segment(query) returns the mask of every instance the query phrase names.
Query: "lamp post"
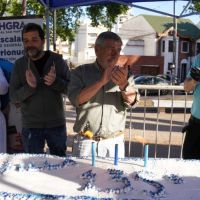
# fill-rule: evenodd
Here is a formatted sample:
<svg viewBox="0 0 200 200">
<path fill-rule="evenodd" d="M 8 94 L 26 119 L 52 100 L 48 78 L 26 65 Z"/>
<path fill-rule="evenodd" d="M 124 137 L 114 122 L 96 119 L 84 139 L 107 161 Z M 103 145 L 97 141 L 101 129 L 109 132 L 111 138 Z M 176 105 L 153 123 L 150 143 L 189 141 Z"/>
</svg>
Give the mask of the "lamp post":
<svg viewBox="0 0 200 200">
<path fill-rule="evenodd" d="M 174 85 L 175 83 L 175 65 L 173 62 L 170 66 L 171 72 L 171 79 L 170 82 L 171 80 L 171 85 Z"/>
</svg>

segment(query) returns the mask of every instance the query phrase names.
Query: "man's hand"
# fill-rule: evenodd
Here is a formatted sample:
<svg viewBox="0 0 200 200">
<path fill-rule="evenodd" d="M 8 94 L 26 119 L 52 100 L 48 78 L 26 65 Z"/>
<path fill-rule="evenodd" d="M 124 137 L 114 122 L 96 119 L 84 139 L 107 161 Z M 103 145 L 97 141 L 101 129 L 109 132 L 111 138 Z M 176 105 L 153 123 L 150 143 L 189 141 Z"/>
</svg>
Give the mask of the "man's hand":
<svg viewBox="0 0 200 200">
<path fill-rule="evenodd" d="M 55 65 L 54 65 L 52 66 L 51 67 L 51 68 L 47 75 L 44 76 L 44 83 L 49 86 L 52 85 L 56 78 L 56 76 Z"/>
<path fill-rule="evenodd" d="M 193 67 L 190 72 L 191 77 L 196 81 L 198 81 L 199 83 L 200 79 L 200 68 L 194 67 Z"/>
<path fill-rule="evenodd" d="M 29 86 L 33 88 L 36 88 L 37 86 L 37 81 L 34 74 L 32 73 L 31 69 L 27 69 L 26 72 L 25 76 L 26 74 L 26 80 Z"/>
<path fill-rule="evenodd" d="M 106 68 L 104 69 L 103 74 L 100 81 L 102 84 L 103 85 L 105 85 L 106 84 L 110 81 L 113 68 L 111 67 Z"/>
<path fill-rule="evenodd" d="M 117 66 L 113 69 L 111 78 L 114 83 L 119 86 L 120 90 L 125 90 L 123 89 L 127 86 L 128 82 L 127 78 L 128 76 L 128 67 L 126 66 L 123 67 Z"/>
</svg>

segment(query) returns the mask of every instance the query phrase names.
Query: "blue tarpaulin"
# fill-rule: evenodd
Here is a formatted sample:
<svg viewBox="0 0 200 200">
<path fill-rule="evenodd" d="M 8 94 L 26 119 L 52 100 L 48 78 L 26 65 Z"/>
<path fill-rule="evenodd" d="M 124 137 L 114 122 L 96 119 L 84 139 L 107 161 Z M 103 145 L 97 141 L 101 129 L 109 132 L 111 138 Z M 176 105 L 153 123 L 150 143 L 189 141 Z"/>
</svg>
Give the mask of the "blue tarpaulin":
<svg viewBox="0 0 200 200">
<path fill-rule="evenodd" d="M 145 2 L 156 2 L 169 1 L 167 0 L 133 0 L 39 0 L 39 2 L 46 6 L 49 5 L 47 6 L 51 9 L 55 9 L 64 7 L 77 6 L 86 6 L 94 4 L 100 4 L 115 3 L 127 5 L 131 5 L 132 3 Z M 181 0 L 184 1 L 192 2 L 192 0 Z M 199 0 L 195 0 L 197 1 Z"/>
<path fill-rule="evenodd" d="M 86 6 L 98 4 L 103 4 L 116 3 L 126 5 L 137 8 L 146 10 L 164 15 L 169 16 L 174 18 L 174 24 L 175 22 L 175 18 L 177 19 L 183 17 L 185 17 L 196 14 L 199 14 L 199 12 L 190 12 L 186 14 L 184 14 L 184 12 L 189 6 L 192 2 L 200 2 L 200 0 L 171 0 L 170 2 L 174 2 L 174 12 L 173 14 L 165 12 L 159 11 L 161 10 L 152 9 L 145 7 L 139 5 L 139 3 L 150 2 L 169 2 L 168 0 L 37 0 L 44 6 L 45 6 L 47 12 L 46 13 L 47 34 L 47 50 L 49 47 L 49 16 L 48 11 L 52 11 L 61 8 L 66 8 L 72 6 Z M 175 5 L 177 1 L 183 1 L 188 2 L 184 9 L 183 10 L 179 15 L 176 15 L 175 10 Z"/>
<path fill-rule="evenodd" d="M 187 9 L 192 2 L 200 2 L 200 0 L 169 0 L 171 1 L 165 0 L 38 0 L 41 4 L 45 6 L 47 10 L 51 10 L 52 11 L 61 8 L 66 8 L 72 6 L 86 6 L 98 4 L 104 4 L 115 3 L 129 6 L 134 7 L 141 9 L 147 10 L 153 12 L 177 18 L 186 17 L 192 15 L 199 14 L 199 12 L 195 12 L 191 11 L 189 13 L 185 14 L 184 15 L 182 11 L 180 15 L 176 15 L 176 13 L 170 14 L 172 13 L 163 12 L 159 10 L 155 9 L 151 9 L 147 7 L 141 6 L 140 7 L 139 3 L 150 2 L 174 2 L 174 8 L 176 3 L 176 2 L 181 1 L 189 2 L 187 4 L 183 10 L 183 11 L 187 10 Z"/>
</svg>

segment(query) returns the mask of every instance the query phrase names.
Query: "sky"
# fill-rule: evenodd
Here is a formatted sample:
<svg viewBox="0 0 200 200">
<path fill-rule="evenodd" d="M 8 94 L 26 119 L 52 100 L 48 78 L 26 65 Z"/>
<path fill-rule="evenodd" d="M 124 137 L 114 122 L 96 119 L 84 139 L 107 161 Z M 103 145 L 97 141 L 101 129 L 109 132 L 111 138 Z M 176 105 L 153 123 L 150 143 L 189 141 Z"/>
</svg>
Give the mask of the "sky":
<svg viewBox="0 0 200 200">
<path fill-rule="evenodd" d="M 173 14 L 173 1 L 167 1 L 169 2 L 164 1 L 162 2 L 153 2 L 137 3 L 135 4 L 141 6 L 146 7 L 151 9 L 155 9 L 160 11 L 167 12 L 171 14 Z M 179 15 L 183 10 L 184 6 L 186 6 L 188 2 L 189 1 L 176 1 L 176 7 L 175 5 L 176 15 Z M 158 15 L 157 13 L 151 12 L 141 9 L 137 8 L 133 8 L 133 14 L 136 16 L 140 14 L 147 14 L 154 15 Z M 186 17 L 188 19 L 192 20 L 193 23 L 196 24 L 200 22 L 200 13 L 199 15 L 195 15 Z M 184 14 L 186 14 L 185 12 Z"/>
</svg>

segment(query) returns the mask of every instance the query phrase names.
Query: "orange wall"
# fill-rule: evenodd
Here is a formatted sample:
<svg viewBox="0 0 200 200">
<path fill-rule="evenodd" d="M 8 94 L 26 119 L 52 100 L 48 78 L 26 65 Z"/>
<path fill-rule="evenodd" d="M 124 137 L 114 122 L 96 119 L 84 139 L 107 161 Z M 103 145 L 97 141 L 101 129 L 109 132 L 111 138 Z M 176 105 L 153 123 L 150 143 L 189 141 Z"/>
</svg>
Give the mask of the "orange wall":
<svg viewBox="0 0 200 200">
<path fill-rule="evenodd" d="M 149 67 L 150 74 L 162 74 L 164 71 L 164 57 L 160 56 L 147 56 L 129 55 L 121 55 L 118 61 L 118 64 L 124 64 L 129 65 L 132 73 L 136 75 L 137 74 L 141 74 L 143 70 L 142 69 L 144 65 L 146 65 L 145 68 Z M 159 66 L 157 68 L 153 67 L 152 66 L 155 65 Z M 156 72 L 154 71 L 152 70 L 156 70 Z M 148 65 L 153 65 L 151 66 Z"/>
</svg>

